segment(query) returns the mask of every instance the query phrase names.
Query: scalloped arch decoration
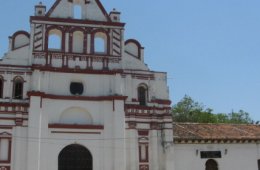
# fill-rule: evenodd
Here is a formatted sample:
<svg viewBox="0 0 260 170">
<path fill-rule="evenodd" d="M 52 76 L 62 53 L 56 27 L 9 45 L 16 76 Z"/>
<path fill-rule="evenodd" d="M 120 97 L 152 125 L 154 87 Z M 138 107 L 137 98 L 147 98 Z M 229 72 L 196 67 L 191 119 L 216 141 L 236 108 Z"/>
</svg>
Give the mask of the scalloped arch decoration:
<svg viewBox="0 0 260 170">
<path fill-rule="evenodd" d="M 24 31 L 19 31 L 15 32 L 12 36 L 12 50 L 13 50 L 29 45 L 30 41 L 30 34 L 28 32 Z"/>
<path fill-rule="evenodd" d="M 70 124 L 85 125 L 89 125 L 93 124 L 93 120 L 91 114 L 85 109 L 78 107 L 70 107 L 62 112 L 60 116 L 59 123 L 62 124 Z"/>
</svg>

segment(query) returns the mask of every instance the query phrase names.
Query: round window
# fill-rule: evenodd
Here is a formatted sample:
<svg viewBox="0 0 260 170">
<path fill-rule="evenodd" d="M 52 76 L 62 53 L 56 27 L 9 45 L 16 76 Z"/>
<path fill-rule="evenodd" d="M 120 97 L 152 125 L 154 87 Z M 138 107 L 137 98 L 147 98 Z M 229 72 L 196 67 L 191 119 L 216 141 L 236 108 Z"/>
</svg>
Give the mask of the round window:
<svg viewBox="0 0 260 170">
<path fill-rule="evenodd" d="M 82 83 L 78 82 L 71 82 L 70 86 L 70 90 L 71 94 L 76 95 L 82 95 L 83 91 L 84 91 L 84 87 Z"/>
</svg>

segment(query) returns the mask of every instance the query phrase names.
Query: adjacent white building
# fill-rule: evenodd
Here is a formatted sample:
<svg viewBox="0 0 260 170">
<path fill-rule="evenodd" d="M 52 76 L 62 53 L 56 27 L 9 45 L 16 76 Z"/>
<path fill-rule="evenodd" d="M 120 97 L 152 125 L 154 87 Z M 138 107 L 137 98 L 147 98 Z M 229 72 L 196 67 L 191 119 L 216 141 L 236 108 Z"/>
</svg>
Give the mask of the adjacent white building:
<svg viewBox="0 0 260 170">
<path fill-rule="evenodd" d="M 135 39 L 124 40 L 124 24 L 120 20 L 120 12 L 113 10 L 108 14 L 99 0 L 56 0 L 52 7 L 47 11 L 45 6 L 41 3 L 35 6 L 35 15 L 30 17 L 30 32 L 19 30 L 9 37 L 9 49 L 0 62 L 0 170 L 150 170 L 197 170 L 202 169 L 213 170 L 217 168 L 221 170 L 228 170 L 232 168 L 240 170 L 257 170 L 257 161 L 260 157 L 259 153 L 260 129 L 254 125 L 251 131 L 241 126 L 237 127 L 231 126 L 229 130 L 245 132 L 245 138 L 238 140 L 229 139 L 229 135 L 217 139 L 213 138 L 200 140 L 191 135 L 192 129 L 201 126 L 195 124 L 191 127 L 186 124 L 179 125 L 173 124 L 171 116 L 171 104 L 167 84 L 167 76 L 165 72 L 151 71 L 144 62 L 144 47 Z M 208 125 L 209 127 L 215 129 L 214 125 Z M 238 133 L 234 136 L 240 137 Z M 203 134 L 198 136 L 203 138 Z M 253 140 L 249 136 L 254 136 Z"/>
</svg>

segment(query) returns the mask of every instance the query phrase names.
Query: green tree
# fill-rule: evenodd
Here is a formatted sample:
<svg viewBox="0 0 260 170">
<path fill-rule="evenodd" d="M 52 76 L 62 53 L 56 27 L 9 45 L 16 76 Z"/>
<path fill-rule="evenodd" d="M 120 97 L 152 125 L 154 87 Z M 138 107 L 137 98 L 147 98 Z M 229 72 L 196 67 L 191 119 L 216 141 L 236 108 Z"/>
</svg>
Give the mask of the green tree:
<svg viewBox="0 0 260 170">
<path fill-rule="evenodd" d="M 204 123 L 215 122 L 217 121 L 213 114 L 212 113 L 213 110 L 209 108 L 205 109 L 204 108 L 203 104 L 196 102 L 189 96 L 185 95 L 183 99 L 175 105 L 173 106 L 172 111 L 173 116 L 173 120 L 177 122 L 197 122 Z"/>
<path fill-rule="evenodd" d="M 173 106 L 172 110 L 173 120 L 176 122 L 185 122 L 206 123 L 222 123 L 243 124 L 248 124 L 253 123 L 252 119 L 250 117 L 249 113 L 246 112 L 242 110 L 240 110 L 237 112 L 233 112 L 228 114 L 224 113 L 220 113 L 216 114 L 212 113 L 214 109 L 208 108 L 207 107 L 206 110 L 204 105 L 195 101 L 189 96 L 185 95 L 178 103 Z"/>
<path fill-rule="evenodd" d="M 223 113 L 220 113 L 215 115 L 217 120 L 217 123 L 230 123 L 229 116 L 227 114 Z"/>
<path fill-rule="evenodd" d="M 252 119 L 250 118 L 249 113 L 246 112 L 242 110 L 237 111 L 239 112 L 235 112 L 231 111 L 233 112 L 229 114 L 229 117 L 230 123 L 237 123 L 235 124 L 241 123 L 250 124 L 248 123 L 253 123 Z"/>
</svg>

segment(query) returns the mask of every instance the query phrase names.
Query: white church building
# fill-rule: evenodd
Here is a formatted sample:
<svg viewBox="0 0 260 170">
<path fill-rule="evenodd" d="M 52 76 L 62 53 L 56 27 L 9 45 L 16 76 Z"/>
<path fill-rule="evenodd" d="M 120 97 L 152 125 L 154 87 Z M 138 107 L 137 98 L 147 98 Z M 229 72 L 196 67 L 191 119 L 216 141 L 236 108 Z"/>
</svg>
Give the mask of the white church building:
<svg viewBox="0 0 260 170">
<path fill-rule="evenodd" d="M 35 6 L 35 15 L 30 17 L 30 32 L 19 30 L 9 37 L 9 48 L 0 61 L 0 170 L 232 170 L 260 170 L 260 128 L 256 125 L 241 125 L 181 124 L 173 123 L 171 115 L 171 104 L 167 82 L 167 76 L 165 72 L 151 71 L 144 62 L 144 47 L 135 39 L 124 40 L 124 29 L 125 23 L 120 22 L 120 12 L 114 10 L 108 13 L 99 0 L 56 0 L 51 8 L 46 11 L 46 6 L 41 3 Z"/>
</svg>

